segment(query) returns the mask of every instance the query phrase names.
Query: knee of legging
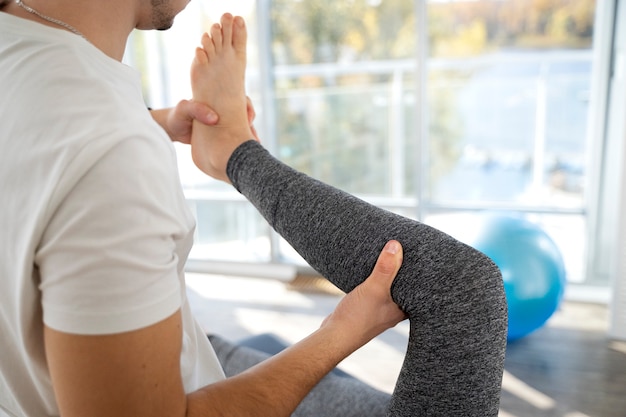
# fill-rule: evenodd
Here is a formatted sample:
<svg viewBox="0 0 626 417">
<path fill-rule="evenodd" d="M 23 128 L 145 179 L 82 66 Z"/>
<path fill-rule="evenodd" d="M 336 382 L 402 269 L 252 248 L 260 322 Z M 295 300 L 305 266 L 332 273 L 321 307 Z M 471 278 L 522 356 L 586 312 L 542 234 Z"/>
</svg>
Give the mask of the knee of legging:
<svg viewBox="0 0 626 417">
<path fill-rule="evenodd" d="M 476 249 L 466 245 L 463 245 L 454 256 L 460 257 L 460 262 L 453 262 L 456 264 L 449 273 L 451 286 L 458 291 L 452 291 L 452 294 L 462 298 L 467 302 L 493 308 L 499 310 L 502 306 L 506 304 L 503 281 L 501 272 L 499 268 L 491 258 Z"/>
<path fill-rule="evenodd" d="M 458 280 L 453 284 L 458 286 L 459 291 L 453 291 L 450 309 L 461 327 L 466 327 L 476 333 L 479 337 L 491 340 L 495 344 L 501 344 L 505 339 L 508 320 L 508 311 L 501 271 L 493 261 L 483 253 L 471 248 L 473 252 L 472 260 L 464 271 L 463 279 Z"/>
<path fill-rule="evenodd" d="M 416 254 L 407 254 L 401 270 L 392 286 L 392 297 L 401 308 L 411 316 L 421 317 L 425 314 L 440 314 L 441 310 L 469 313 L 484 314 L 488 316 L 501 317 L 506 307 L 506 303 L 502 278 L 500 270 L 492 260 L 480 251 L 459 242 L 451 241 L 442 246 L 431 258 L 427 259 Z"/>
</svg>

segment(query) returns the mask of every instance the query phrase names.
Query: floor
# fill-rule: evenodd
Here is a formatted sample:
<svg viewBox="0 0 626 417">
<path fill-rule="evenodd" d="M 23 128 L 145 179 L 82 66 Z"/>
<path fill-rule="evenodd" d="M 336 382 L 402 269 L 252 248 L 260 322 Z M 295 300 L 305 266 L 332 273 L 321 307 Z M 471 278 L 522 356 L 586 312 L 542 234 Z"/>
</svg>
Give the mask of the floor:
<svg viewBox="0 0 626 417">
<path fill-rule="evenodd" d="M 509 345 L 504 375 L 500 417 L 626 417 L 626 342 L 609 341 L 606 336 L 608 312 L 606 306 L 597 304 L 565 303 L 542 329 Z M 314 330 L 333 309 L 341 297 L 332 288 L 316 285 L 292 285 L 283 281 L 267 279 L 190 273 L 187 277 L 189 299 L 197 318 L 205 330 L 235 341 L 251 335 L 270 332 L 289 343 L 294 343 Z M 402 323 L 395 328 L 384 333 L 340 364 L 341 369 L 384 391 L 392 392 L 402 361 L 408 333 L 408 324 Z"/>
</svg>

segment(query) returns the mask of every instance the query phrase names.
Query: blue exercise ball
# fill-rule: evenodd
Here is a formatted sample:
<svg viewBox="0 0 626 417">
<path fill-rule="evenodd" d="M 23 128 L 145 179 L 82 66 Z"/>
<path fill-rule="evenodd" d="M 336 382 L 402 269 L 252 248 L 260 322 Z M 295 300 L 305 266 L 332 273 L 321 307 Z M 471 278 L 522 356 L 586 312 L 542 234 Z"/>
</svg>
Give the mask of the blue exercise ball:
<svg viewBox="0 0 626 417">
<path fill-rule="evenodd" d="M 509 315 L 508 340 L 512 341 L 523 337 L 543 326 L 557 309 L 562 299 L 566 282 L 564 264 L 560 251 L 552 239 L 538 226 L 521 218 L 505 216 L 489 216 L 484 221 L 471 245 L 491 258 L 500 269 L 502 273 L 506 295 Z"/>
</svg>

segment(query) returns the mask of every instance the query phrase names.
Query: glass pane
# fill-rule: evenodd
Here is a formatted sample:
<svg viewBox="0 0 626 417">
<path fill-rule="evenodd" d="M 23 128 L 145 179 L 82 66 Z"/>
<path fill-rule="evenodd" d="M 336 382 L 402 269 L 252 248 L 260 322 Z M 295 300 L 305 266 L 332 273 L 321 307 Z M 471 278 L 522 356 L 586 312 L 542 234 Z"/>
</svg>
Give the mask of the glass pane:
<svg viewBox="0 0 626 417">
<path fill-rule="evenodd" d="M 252 205 L 246 201 L 226 201 L 217 199 L 207 200 L 195 200 L 188 198 L 189 203 L 197 219 L 197 226 L 194 245 L 190 257 L 194 259 L 223 260 L 238 262 L 252 261 L 259 262 L 270 262 L 270 251 L 269 226 Z"/>
<path fill-rule="evenodd" d="M 584 282 L 586 237 L 585 192 L 589 144 L 587 140 L 588 98 L 592 76 L 592 40 L 595 2 L 588 0 L 530 2 L 521 0 L 504 2 L 485 1 L 467 2 L 430 2 L 427 7 L 429 28 L 428 89 L 429 143 L 427 198 L 439 206 L 477 206 L 488 208 L 494 203 L 521 209 L 538 209 L 546 214 L 525 215 L 528 219 L 540 225 L 553 239 L 563 254 L 569 282 Z M 456 222 L 448 218 L 441 225 L 457 224 L 451 234 L 467 232 L 472 227 L 471 214 L 462 215 L 455 213 L 452 218 L 466 217 L 465 221 Z M 432 214 L 428 219 L 433 222 L 446 216 Z"/>
<path fill-rule="evenodd" d="M 274 72 L 278 155 L 288 164 L 317 178 L 355 194 L 399 197 L 416 194 L 414 187 L 405 185 L 410 176 L 406 168 L 405 151 L 415 139 L 414 132 L 408 130 L 414 109 L 414 85 L 416 34 L 412 0 L 384 1 L 358 0 L 347 2 L 324 0 L 295 1 L 291 0 L 272 1 L 271 19 Z"/>
<path fill-rule="evenodd" d="M 428 6 L 429 40 L 430 51 L 428 79 L 430 148 L 429 198 L 438 202 L 502 202 L 559 208 L 582 208 L 584 201 L 584 177 L 586 172 L 588 95 L 591 81 L 592 35 L 595 2 L 588 0 L 530 2 L 519 0 L 503 2 L 484 1 L 466 2 L 431 2 Z"/>
</svg>

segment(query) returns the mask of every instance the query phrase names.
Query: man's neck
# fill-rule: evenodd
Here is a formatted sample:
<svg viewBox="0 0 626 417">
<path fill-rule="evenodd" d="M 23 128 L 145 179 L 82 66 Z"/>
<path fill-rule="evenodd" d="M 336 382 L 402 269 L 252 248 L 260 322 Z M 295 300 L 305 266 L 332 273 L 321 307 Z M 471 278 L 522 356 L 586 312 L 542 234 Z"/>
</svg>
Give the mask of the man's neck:
<svg viewBox="0 0 626 417">
<path fill-rule="evenodd" d="M 65 0 L 50 1 L 38 0 L 24 0 L 25 4 L 40 14 L 62 22 L 74 28 L 91 43 L 107 55 L 121 62 L 129 34 L 136 25 L 137 18 L 135 11 L 136 2 L 131 0 L 113 0 L 101 1 L 73 0 L 69 1 Z M 21 7 L 12 0 L 1 9 L 5 12 L 41 24 L 63 30 L 68 30 L 61 25 L 48 21 Z"/>
</svg>

